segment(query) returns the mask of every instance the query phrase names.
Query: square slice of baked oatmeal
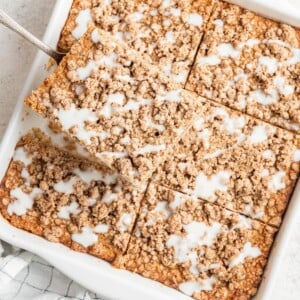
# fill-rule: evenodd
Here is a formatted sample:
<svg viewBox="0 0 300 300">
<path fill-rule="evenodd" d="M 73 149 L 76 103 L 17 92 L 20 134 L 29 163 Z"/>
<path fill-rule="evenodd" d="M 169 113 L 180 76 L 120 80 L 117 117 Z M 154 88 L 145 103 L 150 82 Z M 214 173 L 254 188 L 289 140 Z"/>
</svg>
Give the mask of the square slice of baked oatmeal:
<svg viewBox="0 0 300 300">
<path fill-rule="evenodd" d="M 105 167 L 71 155 L 67 152 L 60 150 L 52 145 L 50 139 L 40 131 L 35 130 L 22 138 L 17 145 L 14 155 L 0 188 L 0 207 L 2 216 L 16 227 L 44 237 L 53 242 L 59 242 L 77 251 L 85 252 L 106 260 L 111 261 L 119 254 L 126 250 L 144 191 L 143 185 L 138 189 L 123 181 L 117 173 Z"/>
<path fill-rule="evenodd" d="M 75 44 L 54 73 L 49 76 L 40 87 L 25 100 L 26 104 L 46 118 L 51 119 L 70 136 L 80 143 L 97 159 L 111 168 L 116 170 L 130 181 L 146 182 L 154 170 L 164 159 L 170 145 L 176 142 L 190 124 L 195 114 L 196 109 L 199 103 L 194 97 L 190 97 L 190 92 L 182 90 L 179 84 L 171 80 L 162 73 L 157 65 L 154 65 L 148 55 L 139 53 L 105 32 L 91 28 L 81 40 Z"/>
<path fill-rule="evenodd" d="M 192 71 L 188 81 L 187 88 L 197 92 L 201 96 L 207 97 L 270 123 L 300 133 L 300 91 L 298 82 L 300 74 L 300 30 L 290 26 L 266 19 L 238 6 L 219 1 L 215 8 L 203 39 Z"/>
<path fill-rule="evenodd" d="M 237 299 L 248 299 L 255 294 L 263 272 L 276 229 L 272 227 L 233 212 L 205 201 L 201 200 L 151 184 L 148 189 L 143 202 L 135 230 L 130 242 L 126 255 L 118 257 L 114 264 L 118 267 L 133 271 L 151 279 L 159 281 L 166 285 L 178 289 L 182 292 L 196 299 L 212 299 L 216 300 Z"/>
<path fill-rule="evenodd" d="M 202 104 L 197 112 L 197 117 L 191 127 L 174 147 L 164 164 L 160 165 L 154 177 L 158 183 L 178 191 L 192 195 L 196 197 L 210 201 L 227 208 L 276 226 L 280 226 L 282 215 L 286 208 L 299 174 L 300 162 L 300 136 L 286 130 L 276 127 L 252 117 L 230 109 L 203 98 Z"/>
<path fill-rule="evenodd" d="M 148 0 L 144 1 L 138 0 L 118 0 L 106 1 L 100 0 L 96 1 L 92 0 L 75 0 L 71 9 L 70 15 L 62 32 L 61 38 L 59 42 L 59 48 L 65 51 L 69 50 L 72 44 L 84 34 L 88 28 L 92 24 L 125 42 L 132 48 L 137 50 L 142 53 L 147 53 L 151 58 L 153 63 L 159 65 L 166 75 L 179 83 L 183 86 L 186 80 L 198 46 L 214 5 L 214 1 L 208 0 L 164 0 L 154 1 Z"/>
</svg>

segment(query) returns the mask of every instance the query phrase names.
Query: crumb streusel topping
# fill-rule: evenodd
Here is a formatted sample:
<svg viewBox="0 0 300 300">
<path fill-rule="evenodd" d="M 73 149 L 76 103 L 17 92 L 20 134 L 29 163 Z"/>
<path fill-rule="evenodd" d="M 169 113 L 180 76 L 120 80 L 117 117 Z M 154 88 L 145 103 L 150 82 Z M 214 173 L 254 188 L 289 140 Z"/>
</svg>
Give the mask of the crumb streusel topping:
<svg viewBox="0 0 300 300">
<path fill-rule="evenodd" d="M 200 46 L 196 61 L 188 81 L 187 88 L 197 92 L 201 96 L 207 97 L 273 124 L 300 133 L 300 92 L 298 82 L 300 71 L 300 31 L 288 25 L 266 19 L 238 6 L 218 1 Z"/>
<path fill-rule="evenodd" d="M 130 242 L 128 250 L 125 255 L 118 258 L 114 264 L 118 267 L 125 268 L 178 289 L 184 293 L 196 299 L 247 299 L 255 293 L 263 271 L 276 229 L 202 200 L 197 199 L 150 183 L 143 202 L 135 230 Z"/>
<path fill-rule="evenodd" d="M 137 189 L 123 181 L 117 173 L 97 164 L 73 156 L 51 145 L 51 141 L 40 130 L 25 136 L 20 140 L 0 190 L 1 200 L 1 213 L 15 226 L 43 236 L 52 242 L 60 242 L 75 250 L 89 253 L 110 261 L 114 259 L 116 255 L 126 250 L 144 191 L 143 186 Z"/>
</svg>

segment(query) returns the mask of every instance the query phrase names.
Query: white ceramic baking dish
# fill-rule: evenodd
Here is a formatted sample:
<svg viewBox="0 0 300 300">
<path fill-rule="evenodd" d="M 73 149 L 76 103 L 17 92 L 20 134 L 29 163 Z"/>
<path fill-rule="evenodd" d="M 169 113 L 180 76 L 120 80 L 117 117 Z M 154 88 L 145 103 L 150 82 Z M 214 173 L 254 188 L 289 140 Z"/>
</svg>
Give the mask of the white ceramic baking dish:
<svg viewBox="0 0 300 300">
<path fill-rule="evenodd" d="M 14 245 L 32 252 L 40 256 L 71 278 L 87 288 L 97 293 L 106 299 L 135 300 L 152 300 L 156 299 L 169 300 L 178 300 L 191 299 L 182 294 L 157 282 L 152 281 L 130 272 L 114 269 L 106 262 L 86 254 L 77 253 L 60 244 L 53 243 L 24 231 L 15 228 L 0 216 L 0 239 Z M 25 109 L 22 101 L 27 94 L 43 80 L 47 73 L 45 67 L 49 58 L 42 53 L 38 53 L 8 126 L 0 147 L 0 181 L 4 175 L 19 137 L 33 127 L 45 128 L 45 122 L 34 113 Z M 282 225 L 274 243 L 268 263 L 256 299 L 269 300 L 271 296 L 281 259 L 285 253 L 287 243 L 296 221 L 300 216 L 300 183 L 298 182 Z M 300 0 L 278 0 L 274 1 L 254 0 L 232 0 L 232 2 L 256 11 L 269 17 L 284 21 L 300 27 Z M 43 40 L 55 47 L 59 37 L 61 29 L 68 15 L 72 0 L 57 0 L 51 19 Z"/>
</svg>

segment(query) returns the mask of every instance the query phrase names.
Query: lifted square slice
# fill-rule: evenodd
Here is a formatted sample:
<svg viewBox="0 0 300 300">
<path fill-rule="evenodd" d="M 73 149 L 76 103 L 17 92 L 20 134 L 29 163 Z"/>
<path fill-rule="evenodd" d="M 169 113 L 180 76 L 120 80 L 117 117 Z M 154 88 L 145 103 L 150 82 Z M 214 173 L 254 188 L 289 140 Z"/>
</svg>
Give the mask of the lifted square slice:
<svg viewBox="0 0 300 300">
<path fill-rule="evenodd" d="M 214 103 L 206 99 L 197 112 L 198 116 L 195 120 L 193 125 L 173 148 L 172 154 L 163 165 L 159 166 L 155 176 L 157 182 L 170 188 L 217 204 L 237 212 L 276 226 L 280 226 L 282 215 L 285 210 L 299 174 L 300 150 L 300 137 L 295 134 Z"/>
<path fill-rule="evenodd" d="M 255 293 L 262 276 L 263 271 L 276 229 L 274 228 L 205 201 L 201 200 L 151 184 L 145 196 L 135 230 L 130 242 L 126 255 L 118 257 L 114 264 L 119 267 L 136 272 L 144 276 L 161 282 L 197 299 L 212 299 L 216 300 L 237 299 L 250 299 Z"/>
<path fill-rule="evenodd" d="M 196 91 L 199 95 L 209 98 L 275 125 L 300 133 L 300 92 L 298 82 L 300 74 L 300 31 L 290 26 L 266 19 L 240 7 L 220 1 L 216 6 L 200 47 L 193 70 L 187 84 L 187 88 Z"/>
<path fill-rule="evenodd" d="M 63 30 L 59 44 L 60 48 L 67 52 L 73 43 L 83 35 L 91 24 L 95 25 L 99 28 L 104 30 L 124 41 L 132 48 L 137 50 L 141 53 L 147 53 L 154 64 L 159 64 L 164 71 L 166 75 L 179 83 L 183 86 L 185 82 L 203 33 L 213 8 L 214 1 L 208 0 L 164 0 L 154 1 L 148 0 L 144 1 L 138 0 L 115 0 L 109 1 L 75 0 L 72 7 L 69 18 Z"/>
<path fill-rule="evenodd" d="M 53 242 L 59 242 L 77 251 L 86 252 L 106 260 L 111 261 L 119 254 L 126 250 L 142 197 L 144 193 L 143 189 L 138 190 L 121 180 L 117 173 L 111 171 L 107 168 L 70 155 L 66 152 L 53 147 L 50 140 L 38 130 L 23 137 L 18 144 L 14 155 L 0 188 L 0 200 L 1 214 L 14 226 L 44 237 Z"/>
<path fill-rule="evenodd" d="M 161 73 L 158 66 L 153 65 L 148 55 L 142 55 L 126 46 L 126 44 L 115 39 L 111 35 L 99 30 L 91 28 L 83 38 L 74 45 L 53 74 L 48 77 L 41 86 L 24 101 L 27 105 L 45 117 L 55 121 L 69 135 L 76 139 L 97 159 L 111 168 L 116 170 L 130 181 L 146 182 L 158 164 L 164 161 L 165 155 L 170 145 L 175 142 L 190 124 L 199 101 L 190 96 L 190 92 L 181 90 L 179 85 L 169 80 L 165 75 Z"/>
</svg>

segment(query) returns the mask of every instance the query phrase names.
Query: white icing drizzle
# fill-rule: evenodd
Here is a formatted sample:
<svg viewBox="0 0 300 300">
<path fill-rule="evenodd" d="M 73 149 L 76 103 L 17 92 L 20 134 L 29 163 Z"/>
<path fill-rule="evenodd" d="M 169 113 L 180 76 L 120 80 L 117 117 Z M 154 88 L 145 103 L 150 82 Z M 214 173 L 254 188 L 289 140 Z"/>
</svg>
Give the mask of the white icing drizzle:
<svg viewBox="0 0 300 300">
<path fill-rule="evenodd" d="M 59 211 L 57 215 L 60 218 L 70 220 L 70 214 L 78 215 L 81 211 L 81 209 L 79 209 L 79 206 L 77 202 L 72 202 L 70 205 L 62 206 Z"/>
<path fill-rule="evenodd" d="M 82 85 L 77 85 L 75 89 L 76 96 L 77 95 L 79 95 L 83 92 L 84 88 Z"/>
<path fill-rule="evenodd" d="M 86 248 L 94 244 L 98 241 L 98 236 L 94 233 L 92 228 L 88 226 L 84 226 L 81 231 L 81 233 L 73 233 L 71 237 L 73 241 L 74 241 Z"/>
<path fill-rule="evenodd" d="M 193 194 L 195 197 L 199 197 L 204 199 L 206 200 L 210 199 L 215 200 L 217 199 L 216 191 L 226 192 L 227 190 L 227 185 L 229 182 L 230 176 L 231 176 L 230 172 L 223 170 L 225 171 L 220 171 L 209 178 L 202 172 L 199 173 L 195 180 L 195 185 L 194 189 Z"/>
<path fill-rule="evenodd" d="M 128 156 L 128 152 L 114 152 L 104 151 L 100 153 L 95 154 L 97 155 L 95 156 L 98 157 L 100 159 L 105 159 L 107 157 L 112 157 L 116 159 L 123 158 Z"/>
<path fill-rule="evenodd" d="M 254 127 L 252 133 L 250 137 L 250 142 L 251 144 L 260 143 L 266 141 L 268 138 L 268 131 L 266 126 L 264 125 L 258 125 Z"/>
<path fill-rule="evenodd" d="M 237 229 L 251 229 L 252 227 L 252 222 L 250 218 L 244 216 L 239 214 L 238 216 L 239 220 L 239 222 L 233 226 L 232 227 L 229 231 L 229 232 L 234 230 Z"/>
<path fill-rule="evenodd" d="M 152 127 L 161 132 L 165 130 L 165 126 L 163 125 L 154 123 L 151 119 L 148 118 L 146 121 L 146 125 L 150 127 Z"/>
<path fill-rule="evenodd" d="M 89 198 L 88 201 L 88 206 L 90 207 L 94 205 L 95 205 L 95 204 L 97 201 L 97 199 L 93 198 Z"/>
<path fill-rule="evenodd" d="M 187 72 L 185 71 L 183 71 L 178 74 L 176 74 L 172 73 L 172 64 L 168 64 L 163 67 L 163 72 L 170 78 L 177 83 L 181 83 L 185 82 L 187 76 Z"/>
<path fill-rule="evenodd" d="M 136 155 L 143 155 L 149 153 L 157 152 L 166 150 L 166 148 L 165 144 L 157 145 L 146 144 L 145 146 L 133 152 L 135 156 Z"/>
<path fill-rule="evenodd" d="M 151 106 L 153 102 L 149 99 L 142 99 L 138 100 L 140 101 L 130 100 L 122 107 L 117 107 L 116 106 L 115 111 L 119 112 L 119 111 L 123 112 L 121 111 L 139 110 L 141 106 L 145 105 L 146 106 Z"/>
<path fill-rule="evenodd" d="M 200 132 L 197 132 L 197 137 L 203 141 L 203 145 L 205 150 L 209 148 L 210 144 L 210 141 L 209 141 L 211 134 L 210 130 L 207 128 L 206 128 Z"/>
<path fill-rule="evenodd" d="M 295 162 L 299 162 L 300 160 L 300 149 L 299 149 L 295 150 L 295 151 L 293 155 L 293 159 Z"/>
<path fill-rule="evenodd" d="M 178 8 L 172 8 L 174 7 L 170 8 L 170 12 L 173 16 L 177 17 L 181 16 L 181 10 Z"/>
<path fill-rule="evenodd" d="M 67 110 L 63 109 L 58 109 L 54 110 L 54 114 L 56 115 L 60 122 L 64 130 L 67 131 L 71 128 L 77 125 L 77 131 L 74 135 L 80 140 L 84 141 L 87 145 L 91 143 L 90 138 L 99 135 L 94 131 L 90 131 L 84 128 L 85 126 L 85 122 L 97 122 L 98 118 L 96 113 L 87 108 L 77 109 L 73 103 L 71 108 Z"/>
<path fill-rule="evenodd" d="M 163 8 L 169 7 L 171 4 L 171 0 L 162 0 L 162 4 L 161 4 Z"/>
<path fill-rule="evenodd" d="M 29 185 L 30 175 L 27 170 L 26 168 L 23 168 L 21 172 L 21 177 L 25 179 L 25 184 L 28 185 Z"/>
<path fill-rule="evenodd" d="M 24 147 L 19 147 L 15 150 L 13 158 L 14 161 L 19 161 L 23 162 L 25 166 L 27 166 L 32 163 L 32 158 L 25 152 Z"/>
<path fill-rule="evenodd" d="M 105 117 L 107 118 L 111 118 L 113 114 L 114 110 L 114 109 L 112 106 L 112 104 L 116 104 L 123 105 L 124 98 L 125 98 L 123 94 L 119 93 L 109 94 L 106 100 L 106 102 L 102 109 L 101 114 Z"/>
<path fill-rule="evenodd" d="M 91 10 L 88 8 L 89 9 L 81 10 L 79 13 L 75 21 L 77 25 L 73 31 L 72 32 L 73 37 L 78 40 L 79 39 L 83 36 L 86 31 L 87 31 L 89 22 L 92 20 L 91 14 Z"/>
<path fill-rule="evenodd" d="M 161 95 L 158 95 L 157 98 L 160 101 L 165 101 L 180 102 L 182 100 L 181 95 L 182 89 L 177 89 L 179 90 L 173 90 L 165 93 Z"/>
<path fill-rule="evenodd" d="M 286 187 L 285 182 L 283 180 L 285 176 L 285 172 L 283 171 L 279 171 L 272 175 L 271 181 L 269 183 L 268 188 L 271 190 L 278 190 L 282 189 Z"/>
<path fill-rule="evenodd" d="M 295 87 L 291 85 L 287 84 L 286 85 L 285 78 L 281 76 L 276 76 L 273 81 L 274 85 L 277 87 L 278 87 L 280 93 L 287 96 L 292 94 L 293 92 L 294 94 L 294 89 Z"/>
<path fill-rule="evenodd" d="M 139 22 L 144 18 L 144 14 L 143 13 L 138 11 L 139 12 L 135 12 L 130 15 L 129 16 L 131 22 Z"/>
<path fill-rule="evenodd" d="M 222 57 L 228 57 L 237 58 L 239 56 L 240 52 L 240 51 L 235 49 L 231 43 L 221 43 L 221 44 L 217 46 L 217 53 Z"/>
<path fill-rule="evenodd" d="M 96 181 L 101 181 L 105 183 L 107 185 L 115 184 L 118 178 L 118 174 L 116 173 L 108 173 L 104 174 L 98 170 L 93 169 L 89 169 L 84 171 L 78 168 L 73 171 L 80 179 L 86 183 L 90 184 L 93 180 Z"/>
<path fill-rule="evenodd" d="M 261 219 L 264 215 L 264 211 L 259 211 L 255 213 L 253 210 L 253 208 L 251 204 L 249 204 L 245 206 L 244 214 L 245 214 L 255 219 Z"/>
<path fill-rule="evenodd" d="M 133 78 L 129 75 L 116 75 L 116 78 L 119 80 L 129 82 L 133 82 Z"/>
<path fill-rule="evenodd" d="M 118 56 L 116 53 L 112 53 L 109 55 L 103 55 L 97 62 L 98 65 L 103 66 L 107 66 L 111 69 L 119 65 L 119 63 L 116 63 Z"/>
<path fill-rule="evenodd" d="M 167 41 L 168 41 L 168 43 L 174 44 L 176 41 L 176 37 L 175 39 L 174 32 L 172 31 L 167 31 L 165 36 Z"/>
<path fill-rule="evenodd" d="M 38 188 L 33 188 L 30 194 L 26 193 L 25 193 L 20 189 L 22 188 L 15 188 L 10 191 L 10 196 L 15 199 L 15 200 L 8 205 L 7 210 L 8 214 L 10 215 L 15 214 L 19 216 L 21 216 L 25 214 L 28 209 L 32 209 L 34 198 L 38 195 L 42 193 L 42 190 Z"/>
<path fill-rule="evenodd" d="M 210 277 L 206 279 L 201 280 L 201 282 L 195 281 L 187 281 L 179 284 L 179 290 L 185 294 L 189 296 L 193 296 L 194 293 L 199 293 L 203 291 L 209 291 L 213 289 L 213 284 L 217 281 L 217 277 L 213 275 L 213 276 Z"/>
<path fill-rule="evenodd" d="M 103 141 L 107 138 L 111 136 L 111 134 L 109 132 L 103 131 L 101 132 L 100 132 L 98 136 L 101 142 L 102 141 Z"/>
<path fill-rule="evenodd" d="M 263 70 L 265 67 L 269 74 L 272 74 L 276 72 L 278 67 L 278 63 L 276 59 L 266 56 L 261 56 L 260 58 L 259 56 L 258 62 L 257 71 Z"/>
<path fill-rule="evenodd" d="M 260 174 L 262 177 L 266 177 L 269 176 L 269 170 L 267 169 L 263 169 L 260 173 Z"/>
<path fill-rule="evenodd" d="M 68 194 L 72 194 L 74 192 L 73 187 L 73 186 L 77 181 L 79 179 L 73 176 L 68 181 L 64 181 L 62 180 L 58 182 L 53 185 L 54 190 L 60 193 Z"/>
<path fill-rule="evenodd" d="M 109 228 L 109 225 L 105 224 L 103 224 L 99 223 L 94 229 L 95 234 L 96 233 L 100 233 L 103 234 L 108 232 Z"/>
<path fill-rule="evenodd" d="M 118 223 L 118 227 L 120 231 L 120 232 L 124 232 L 129 230 L 131 223 L 132 225 L 133 218 L 131 213 L 124 213 L 120 218 Z"/>
<path fill-rule="evenodd" d="M 170 204 L 169 202 L 169 207 L 173 210 L 174 210 L 178 207 L 182 205 L 186 200 L 187 199 L 180 194 L 181 193 L 175 192 L 174 195 L 174 199 Z"/>
<path fill-rule="evenodd" d="M 246 258 L 256 258 L 260 256 L 261 255 L 261 251 L 260 250 L 258 247 L 253 247 L 250 242 L 246 242 L 241 252 L 236 256 L 231 259 L 230 260 L 229 267 L 232 268 L 241 263 L 243 263 Z"/>
<path fill-rule="evenodd" d="M 202 16 L 197 13 L 191 13 L 191 15 L 190 13 L 186 22 L 190 25 L 201 27 L 203 23 L 203 19 Z"/>
<path fill-rule="evenodd" d="M 178 167 L 181 171 L 182 172 L 191 164 L 187 162 L 180 162 L 176 165 L 178 165 Z"/>
<path fill-rule="evenodd" d="M 205 154 L 203 157 L 203 159 L 211 159 L 217 157 L 222 154 L 226 152 L 227 151 L 229 150 L 227 149 L 220 149 L 218 150 L 217 150 L 211 153 Z"/>
<path fill-rule="evenodd" d="M 168 202 L 166 201 L 160 201 L 160 203 L 159 201 L 153 211 L 158 213 L 162 213 L 166 219 L 170 217 L 171 213 L 171 212 L 168 206 Z"/>
<path fill-rule="evenodd" d="M 104 193 L 104 194 L 102 198 L 101 197 L 101 201 L 105 202 L 106 203 L 110 203 L 117 199 L 117 198 L 119 194 L 117 193 L 113 193 L 112 191 L 108 190 Z"/>
<path fill-rule="evenodd" d="M 189 269 L 191 273 L 195 274 L 199 274 L 199 271 L 197 267 L 197 252 L 191 249 L 201 246 L 206 246 L 211 247 L 214 241 L 217 236 L 221 231 L 221 224 L 216 222 L 209 226 L 202 222 L 192 221 L 190 224 L 182 225 L 187 235 L 178 235 L 174 234 L 170 235 L 166 243 L 168 248 L 174 247 L 174 257 L 181 263 L 190 261 L 191 265 Z"/>
<path fill-rule="evenodd" d="M 212 22 L 218 27 L 223 27 L 224 24 L 222 20 L 221 19 L 217 19 Z"/>
<path fill-rule="evenodd" d="M 91 40 L 92 38 L 93 43 L 98 43 L 102 40 L 101 39 L 100 35 L 97 29 L 94 29 L 91 35 Z"/>
<path fill-rule="evenodd" d="M 240 43 L 235 49 L 232 44 L 228 43 L 224 43 L 219 45 L 216 50 L 220 57 L 227 57 L 238 58 L 242 51 L 245 46 L 252 47 L 261 43 L 270 44 L 275 43 L 282 46 L 288 48 L 292 52 L 293 56 L 285 62 L 279 63 L 274 59 L 270 58 L 266 59 L 264 56 L 259 63 L 266 65 L 268 70 L 272 72 L 271 73 L 275 70 L 275 66 L 289 65 L 293 65 L 300 62 L 300 49 L 292 47 L 286 43 L 280 40 L 269 40 L 265 39 L 261 41 L 257 39 L 250 39 L 245 42 Z M 200 58 L 200 65 L 203 64 L 213 65 L 220 64 L 221 62 L 220 58 L 215 54 L 208 56 Z"/>
<path fill-rule="evenodd" d="M 218 115 L 223 117 L 224 120 L 223 121 L 222 129 L 224 129 L 231 134 L 241 133 L 241 129 L 245 126 L 245 118 L 242 116 L 235 118 L 231 118 L 226 110 L 222 108 L 216 108 L 213 113 L 212 117 L 218 116 Z"/>
<path fill-rule="evenodd" d="M 118 33 L 117 31 L 114 35 L 114 37 L 120 41 L 124 41 L 124 36 L 123 32 L 118 31 Z"/>
<path fill-rule="evenodd" d="M 255 101 L 263 105 L 270 105 L 275 103 L 278 102 L 279 98 L 278 92 L 274 89 L 273 88 L 269 90 L 268 93 L 263 92 L 262 90 L 258 89 L 250 93 L 249 100 L 250 101 Z"/>
<path fill-rule="evenodd" d="M 152 16 L 156 16 L 158 13 L 157 9 L 154 9 L 150 11 L 150 15 Z"/>
<path fill-rule="evenodd" d="M 221 59 L 216 55 L 212 55 L 210 56 L 205 56 L 200 58 L 197 64 L 197 65 L 201 66 L 202 65 L 211 65 L 209 66 L 217 65 L 221 63 Z"/>
<path fill-rule="evenodd" d="M 203 128 L 204 120 L 202 117 L 197 117 L 194 122 L 193 125 L 193 126 L 195 129 L 195 130 L 199 131 Z"/>
<path fill-rule="evenodd" d="M 124 137 L 120 139 L 121 144 L 129 144 L 131 140 L 132 139 L 128 136 L 124 136 Z"/>
<path fill-rule="evenodd" d="M 269 150 L 266 150 L 262 153 L 263 157 L 263 158 L 268 159 L 272 159 L 274 156 L 275 155 L 273 151 L 268 149 Z"/>
</svg>

